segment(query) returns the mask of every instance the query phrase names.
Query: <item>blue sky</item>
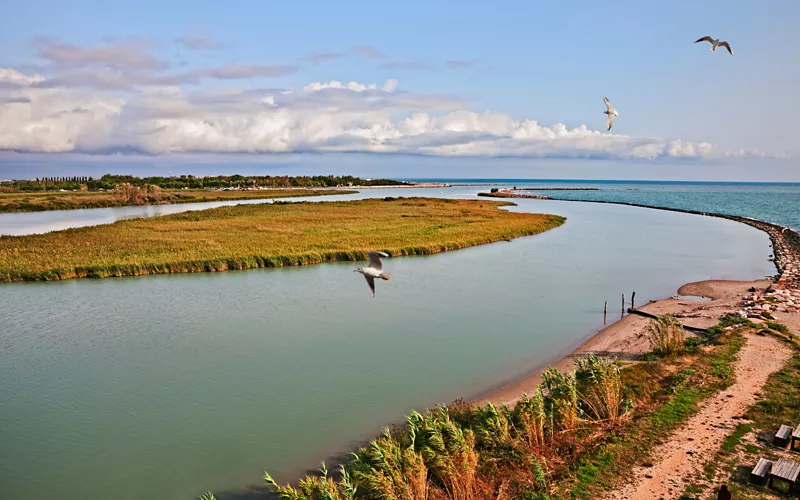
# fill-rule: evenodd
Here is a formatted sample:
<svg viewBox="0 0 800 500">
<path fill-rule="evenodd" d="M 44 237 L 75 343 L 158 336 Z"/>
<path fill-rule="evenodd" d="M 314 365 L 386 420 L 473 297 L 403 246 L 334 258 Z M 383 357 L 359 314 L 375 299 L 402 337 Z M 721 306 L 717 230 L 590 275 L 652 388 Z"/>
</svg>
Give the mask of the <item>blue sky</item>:
<svg viewBox="0 0 800 500">
<path fill-rule="evenodd" d="M 261 158 L 288 152 L 360 152 L 371 155 L 409 154 L 439 157 L 597 158 L 642 163 L 674 158 L 719 162 L 744 157 L 789 156 L 789 166 L 800 154 L 795 123 L 800 110 L 800 46 L 792 39 L 800 20 L 800 1 L 788 0 L 713 2 L 493 2 L 279 2 L 157 2 L 145 0 L 127 3 L 30 1 L 5 5 L 0 28 L 0 92 L 0 166 L 24 164 L 26 157 L 51 156 L 53 164 L 81 154 L 104 155 L 117 152 L 180 161 L 183 155 L 243 153 Z M 729 41 L 735 53 L 711 52 L 709 43 L 691 43 L 706 34 Z M 620 114 L 607 133 L 602 96 L 609 96 Z M 788 180 L 798 180 L 785 160 L 774 160 Z M 342 89 L 332 81 L 358 84 Z"/>
</svg>

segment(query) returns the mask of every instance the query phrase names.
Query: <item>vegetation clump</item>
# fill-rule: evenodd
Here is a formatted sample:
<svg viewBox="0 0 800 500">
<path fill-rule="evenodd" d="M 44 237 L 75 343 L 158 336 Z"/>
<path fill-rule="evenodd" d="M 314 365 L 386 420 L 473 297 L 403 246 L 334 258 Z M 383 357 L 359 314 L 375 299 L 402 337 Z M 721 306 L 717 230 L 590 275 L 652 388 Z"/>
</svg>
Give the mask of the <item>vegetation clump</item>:
<svg viewBox="0 0 800 500">
<path fill-rule="evenodd" d="M 32 180 L 13 180 L 0 183 L 0 189 L 33 192 L 37 191 L 82 190 L 94 191 L 101 190 L 112 190 L 121 184 L 128 184 L 138 187 L 154 185 L 163 189 L 203 189 L 250 188 L 264 187 L 273 188 L 304 187 L 372 186 L 410 185 L 410 183 L 388 179 L 362 179 L 357 177 L 325 175 L 315 176 L 249 176 L 237 175 L 203 176 L 185 175 L 165 177 L 161 176 L 139 177 L 128 175 L 118 175 L 106 174 L 99 178 L 82 176 L 64 177 L 45 177 Z"/>
<path fill-rule="evenodd" d="M 685 334 L 683 326 L 678 319 L 671 315 L 661 316 L 658 320 L 652 320 L 647 330 L 647 337 L 653 352 L 658 355 L 665 356 L 675 354 L 684 351 L 686 347 Z"/>
<path fill-rule="evenodd" d="M 214 271 L 313 264 L 328 261 L 365 261 L 370 250 L 382 250 L 393 256 L 429 254 L 539 233 L 561 225 L 565 219 L 554 215 L 518 213 L 498 209 L 503 203 L 415 198 L 401 198 L 393 200 L 372 199 L 342 202 L 308 202 L 240 205 L 157 217 L 128 220 L 107 225 L 79 228 L 37 235 L 0 237 L 0 281 L 53 280 L 86 277 L 97 278 L 167 273 Z"/>
<path fill-rule="evenodd" d="M 187 203 L 257 199 L 266 199 L 351 194 L 356 191 L 336 189 L 280 189 L 258 190 L 186 190 L 164 189 L 156 185 L 135 185 L 128 183 L 122 183 L 109 190 L 89 191 L 84 190 L 63 192 L 57 191 L 30 191 L 19 192 L 11 190 L 7 191 L 0 190 L 0 212 L 23 212 L 118 207 L 122 206 Z"/>
<path fill-rule="evenodd" d="M 697 411 L 700 401 L 733 383 L 733 362 L 744 341 L 738 328 L 712 338 L 695 353 L 634 364 L 625 370 L 610 360 L 594 356 L 577 359 L 575 371 L 563 373 L 551 369 L 544 373 L 543 381 L 532 395 L 524 395 L 514 406 L 468 403 L 460 400 L 422 413 L 412 412 L 403 426 L 387 429 L 369 445 L 355 452 L 352 460 L 342 466 L 334 479 L 323 465 L 320 475 L 306 477 L 294 485 L 279 485 L 268 473 L 264 477 L 282 500 L 334 500 L 379 499 L 428 500 L 453 499 L 466 500 L 599 498 L 603 491 L 616 486 L 620 473 L 645 459 L 651 448 Z M 780 405 L 793 404 L 790 399 L 783 398 Z"/>
<path fill-rule="evenodd" d="M 355 453 L 352 461 L 341 467 L 339 481 L 331 480 L 324 466 L 320 475 L 306 477 L 295 486 L 277 484 L 268 473 L 265 478 L 283 500 L 362 499 L 443 499 L 474 500 L 488 498 L 546 498 L 551 486 L 553 468 L 564 463 L 558 452 L 572 447 L 576 436 L 585 437 L 587 429 L 596 430 L 603 426 L 618 424 L 629 417 L 633 404 L 625 396 L 619 366 L 606 359 L 590 356 L 578 361 L 576 370 L 565 374 L 551 369 L 546 374 L 543 383 L 532 396 L 524 396 L 514 407 L 470 404 L 460 401 L 422 413 L 412 412 L 403 427 L 385 430 L 380 437 Z"/>
</svg>

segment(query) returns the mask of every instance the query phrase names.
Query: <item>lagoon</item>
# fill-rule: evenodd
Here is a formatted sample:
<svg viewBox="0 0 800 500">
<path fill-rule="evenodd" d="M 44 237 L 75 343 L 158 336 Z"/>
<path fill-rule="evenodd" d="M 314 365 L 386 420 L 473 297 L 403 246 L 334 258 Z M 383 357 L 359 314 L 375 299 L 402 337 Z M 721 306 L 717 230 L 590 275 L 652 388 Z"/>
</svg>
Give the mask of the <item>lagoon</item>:
<svg viewBox="0 0 800 500">
<path fill-rule="evenodd" d="M 563 226 L 536 236 L 429 256 L 388 259 L 384 265 L 396 279 L 379 283 L 374 300 L 361 277 L 350 272 L 356 263 L 331 263 L 307 267 L 44 283 L 19 283 L 0 285 L 0 490 L 12 499 L 29 500 L 49 497 L 70 500 L 93 498 L 190 500 L 211 488 L 220 499 L 234 498 L 269 470 L 279 482 L 296 479 L 301 473 L 371 437 L 409 411 L 460 397 L 476 397 L 562 356 L 602 326 L 603 301 L 609 300 L 610 318 L 619 313 L 620 294 L 636 291 L 637 303 L 675 294 L 681 283 L 711 278 L 754 279 L 774 274 L 767 235 L 750 227 L 725 220 L 622 206 L 519 199 L 513 210 L 553 213 L 568 217 Z M 336 198 L 345 199 L 368 196 L 440 196 L 437 189 L 381 189 Z M 471 197 L 479 187 L 443 189 L 446 196 Z M 181 205 L 91 210 L 172 209 Z"/>
</svg>

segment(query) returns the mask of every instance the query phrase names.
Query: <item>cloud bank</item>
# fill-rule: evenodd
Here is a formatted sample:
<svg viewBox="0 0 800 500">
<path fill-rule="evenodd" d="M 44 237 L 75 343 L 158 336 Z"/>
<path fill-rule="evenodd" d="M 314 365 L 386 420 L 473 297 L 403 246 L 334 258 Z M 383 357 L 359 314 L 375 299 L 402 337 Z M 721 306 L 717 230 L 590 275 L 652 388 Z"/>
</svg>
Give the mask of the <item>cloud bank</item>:
<svg viewBox="0 0 800 500">
<path fill-rule="evenodd" d="M 10 68 L 0 69 L 0 150 L 36 153 L 76 153 L 107 154 L 120 152 L 158 155 L 184 153 L 255 153 L 338 152 L 393 153 L 451 156 L 567 157 L 582 158 L 704 158 L 716 156 L 759 156 L 759 151 L 716 151 L 711 144 L 653 138 L 638 138 L 592 130 L 584 125 L 572 128 L 560 123 L 547 126 L 533 120 L 515 120 L 502 113 L 470 111 L 465 100 L 446 95 L 418 94 L 400 91 L 396 79 L 383 84 L 333 81 L 311 83 L 300 89 L 240 89 L 186 90 L 186 84 L 203 78 L 236 79 L 279 74 L 272 66 L 232 65 L 193 72 L 194 76 L 168 77 L 139 72 L 117 72 L 122 83 L 94 82 L 91 90 L 80 88 L 86 85 L 64 85 L 65 76 L 51 81 L 37 74 L 27 75 Z M 115 60 L 113 70 L 155 64 L 150 59 L 138 56 Z M 109 53 L 90 50 L 80 52 L 91 64 L 111 66 Z M 76 59 L 56 50 L 46 53 L 60 64 L 70 64 Z M 126 92 L 102 91 L 103 87 L 131 89 Z M 149 78 L 139 82 L 132 75 Z"/>
</svg>

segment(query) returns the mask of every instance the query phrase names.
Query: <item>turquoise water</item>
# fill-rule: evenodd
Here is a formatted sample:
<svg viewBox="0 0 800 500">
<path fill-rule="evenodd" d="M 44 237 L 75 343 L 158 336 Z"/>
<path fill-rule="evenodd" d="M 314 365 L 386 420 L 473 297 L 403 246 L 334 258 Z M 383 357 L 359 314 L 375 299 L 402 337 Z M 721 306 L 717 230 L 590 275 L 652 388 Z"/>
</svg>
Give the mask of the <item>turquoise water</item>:
<svg viewBox="0 0 800 500">
<path fill-rule="evenodd" d="M 460 179 L 447 182 L 470 183 L 479 182 L 498 183 L 504 186 L 531 187 L 585 187 L 598 188 L 598 191 L 545 191 L 539 192 L 554 199 L 569 200 L 586 200 L 622 202 L 750 217 L 794 228 L 800 230 L 800 183 L 723 183 L 699 182 L 596 181 L 485 179 Z"/>
<path fill-rule="evenodd" d="M 617 304 L 621 293 L 635 292 L 641 302 L 674 294 L 682 283 L 710 278 L 753 279 L 773 274 L 768 237 L 760 231 L 731 221 L 621 206 L 518 199 L 512 210 L 555 213 L 568 217 L 566 225 L 540 235 L 425 257 L 391 259 L 385 263 L 395 280 L 379 283 L 374 300 L 362 278 L 351 272 L 357 263 L 335 263 L 297 268 L 0 285 L 0 493 L 15 500 L 107 498 L 189 500 L 210 489 L 221 499 L 238 499 L 269 470 L 280 481 L 287 481 L 371 437 L 409 411 L 458 398 L 477 396 L 562 356 L 603 326 L 602 303 Z M 483 188 L 463 187 L 440 190 L 375 190 L 352 196 L 472 196 Z M 93 211 L 79 211 L 70 223 L 99 223 Z M 8 214 L 22 227 L 33 214 Z"/>
</svg>

